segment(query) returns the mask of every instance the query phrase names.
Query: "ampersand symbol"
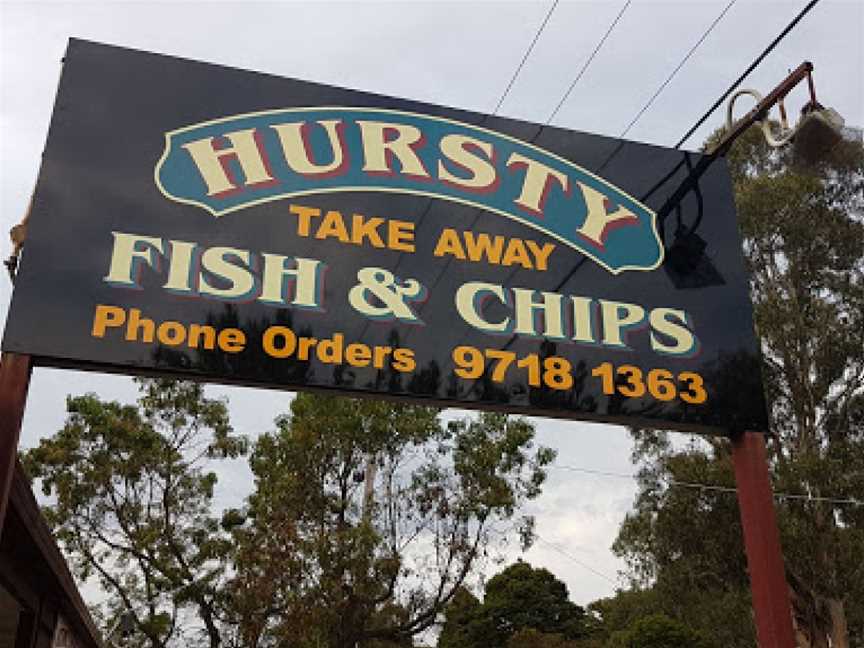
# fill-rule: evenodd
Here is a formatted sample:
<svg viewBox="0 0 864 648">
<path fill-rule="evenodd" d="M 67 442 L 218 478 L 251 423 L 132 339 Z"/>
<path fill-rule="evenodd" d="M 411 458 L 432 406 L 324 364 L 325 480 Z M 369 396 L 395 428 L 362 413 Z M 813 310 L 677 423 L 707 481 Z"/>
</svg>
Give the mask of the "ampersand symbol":
<svg viewBox="0 0 864 648">
<path fill-rule="evenodd" d="M 401 321 L 423 323 L 406 302 L 424 301 L 426 297 L 426 289 L 417 279 L 408 279 L 403 282 L 387 269 L 368 267 L 358 271 L 357 276 L 359 283 L 349 291 L 349 302 L 358 311 L 373 319 L 386 319 L 395 318 Z"/>
</svg>

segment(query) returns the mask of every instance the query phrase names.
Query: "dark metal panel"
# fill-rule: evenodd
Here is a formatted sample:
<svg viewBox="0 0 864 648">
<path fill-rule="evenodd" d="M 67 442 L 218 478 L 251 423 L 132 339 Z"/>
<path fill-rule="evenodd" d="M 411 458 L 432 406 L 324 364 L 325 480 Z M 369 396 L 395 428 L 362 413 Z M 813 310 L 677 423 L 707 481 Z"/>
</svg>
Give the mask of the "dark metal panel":
<svg viewBox="0 0 864 648">
<path fill-rule="evenodd" d="M 700 155 L 497 117 L 74 40 L 70 42 L 35 197 L 26 245 L 3 343 L 3 350 L 31 354 L 41 363 L 129 373 L 168 373 L 203 380 L 285 389 L 311 389 L 539 415 L 715 433 L 767 427 L 759 360 L 729 173 L 722 159 L 693 179 Z M 209 120 L 232 118 L 227 124 L 253 126 L 233 116 L 266 111 L 323 107 L 348 106 L 355 116 L 382 109 L 398 111 L 433 140 L 453 126 L 506 147 L 594 175 L 655 214 L 664 262 L 655 269 L 611 271 L 593 254 L 579 252 L 575 220 L 567 243 L 565 223 L 503 216 L 491 197 L 460 203 L 435 184 L 423 195 L 410 180 L 388 178 L 408 191 L 331 191 L 332 185 L 315 185 L 303 195 L 248 205 L 217 217 L 200 204 L 212 202 L 174 131 L 195 125 L 216 138 L 214 148 L 231 144 Z M 265 253 L 317 260 L 328 267 L 318 310 L 262 302 L 260 266 L 248 265 L 256 282 L 245 299 L 205 298 L 200 282 L 227 289 L 226 281 L 191 264 L 199 289 L 171 293 L 166 287 L 172 255 L 141 263 L 132 289 L 106 281 L 114 252 L 113 232 L 157 238 L 166 250 L 177 250 L 169 241 L 195 243 L 195 252 L 226 246 L 245 251 L 260 264 Z M 155 323 L 197 324 L 242 329 L 248 341 L 240 354 L 155 342 L 127 341 L 124 327 L 111 327 L 99 338 L 92 334 L 95 310 L 99 304 L 117 309 L 129 320 L 133 308 Z M 557 337 L 538 315 L 529 333 L 494 335 L 470 323 L 454 296 L 471 281 L 502 287 L 478 308 L 490 323 L 513 318 L 517 288 L 562 295 L 565 334 Z M 302 236 L 291 204 L 320 209 L 319 224 L 329 211 L 338 211 L 350 225 L 354 214 L 410 223 L 414 232 L 414 252 L 341 242 L 333 237 Z M 379 267 L 406 281 L 414 278 L 426 288 L 426 301 L 411 302 L 421 323 L 364 316 L 349 300 L 362 268 Z M 464 234 L 555 246 L 545 270 L 435 255 L 445 229 Z M 679 355 L 659 352 L 657 341 L 670 343 L 650 317 L 662 308 L 684 312 L 694 343 Z M 275 325 L 316 341 L 309 358 L 277 357 L 262 344 L 262 334 Z M 496 361 L 488 358 L 480 378 L 460 377 L 453 349 L 462 346 L 487 354 L 513 353 L 511 367 L 495 380 Z M 344 349 L 350 344 L 410 351 L 414 368 L 399 371 L 390 355 L 379 363 L 348 362 Z M 613 318 L 612 301 L 640 309 L 641 316 L 617 346 L 601 325 Z M 588 338 L 577 339 L 572 298 L 590 300 L 593 326 Z M 287 173 L 273 131 L 261 126 L 271 174 Z M 523 179 L 499 159 L 496 167 L 511 198 Z M 346 151 L 361 149 L 358 121 L 346 127 Z M 606 245 L 635 248 L 622 229 L 610 232 Z M 341 335 L 341 363 L 319 353 L 321 341 L 332 350 Z M 694 373 L 704 382 L 707 400 L 693 403 Z M 571 194 L 550 191 L 549 205 L 578 200 Z M 375 184 L 358 170 L 363 158 L 352 158 L 351 178 Z M 203 191 L 199 199 L 179 203 L 184 191 Z M 233 160 L 225 168 L 239 178 L 243 171 Z M 322 127 L 309 145 L 320 153 Z M 273 186 L 262 187 L 260 197 L 272 199 Z"/>
</svg>

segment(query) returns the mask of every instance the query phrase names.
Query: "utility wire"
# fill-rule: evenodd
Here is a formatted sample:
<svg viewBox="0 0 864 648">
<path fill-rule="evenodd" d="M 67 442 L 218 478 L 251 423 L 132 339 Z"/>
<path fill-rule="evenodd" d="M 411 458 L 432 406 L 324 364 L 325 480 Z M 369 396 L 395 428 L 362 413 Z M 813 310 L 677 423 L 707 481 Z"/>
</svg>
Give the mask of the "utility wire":
<svg viewBox="0 0 864 648">
<path fill-rule="evenodd" d="M 864 506 L 864 501 L 853 498 L 843 498 L 831 496 L 814 496 L 806 494 L 800 494 L 780 492 L 774 492 L 774 498 L 781 500 L 791 500 L 814 501 L 840 505 Z M 664 481 L 668 486 L 737 494 L 737 488 L 703 483 L 665 479 Z M 604 471 L 558 464 L 551 464 L 550 467 L 562 470 L 600 476 L 634 480 L 638 477 L 633 474 Z"/>
<path fill-rule="evenodd" d="M 547 120 L 537 131 L 529 143 L 534 144 L 543 132 L 551 123 L 591 64 L 607 39 L 617 25 L 632 2 L 632 0 L 627 0 L 609 27 L 588 58 Z M 568 274 L 559 284 L 556 290 L 560 289 L 575 273 L 588 258 L 583 256 L 575 265 Z M 520 269 L 515 265 L 504 282 L 506 286 Z M 446 270 L 453 257 L 449 257 L 444 271 L 437 277 L 432 289 L 436 286 Z M 478 210 L 469 230 L 473 229 L 479 219 L 482 210 Z M 515 334 L 503 348 L 508 348 L 516 339 Z"/>
<path fill-rule="evenodd" d="M 577 75 L 574 79 L 561 99 L 545 123 L 548 126 L 558 113 L 566 101 L 577 84 L 581 79 L 589 67 L 611 33 L 617 25 L 625 12 L 631 4 L 632 0 L 626 2 L 597 45 Z"/>
<path fill-rule="evenodd" d="M 540 37 L 545 29 L 560 0 L 554 0 L 515 71 L 492 112 L 483 118 L 481 125 L 491 116 L 496 115 L 509 94 Z M 430 197 L 423 212 L 417 222 L 416 227 L 420 226 L 435 202 L 434 198 Z M 429 291 L 434 289 L 449 266 L 452 256 L 447 261 L 443 270 L 438 276 Z M 400 252 L 394 270 L 397 270 L 406 254 Z M 371 322 L 367 321 L 359 338 L 362 339 Z M 479 217 L 479 210 L 474 220 L 475 225 Z M 473 229 L 473 225 L 468 229 Z"/>
<path fill-rule="evenodd" d="M 818 4 L 819 0 L 811 0 L 786 27 L 729 87 L 726 91 L 687 132 L 682 137 L 673 147 L 676 149 L 680 148 L 686 141 L 713 113 L 726 99 L 762 61 L 776 46 L 782 39 L 786 37 L 802 18 L 814 8 Z"/>
<path fill-rule="evenodd" d="M 737 0 L 731 0 L 692 47 L 664 81 L 648 101 L 636 115 L 622 132 L 618 138 L 623 138 L 639 120 L 673 79 L 676 75 L 731 8 L 735 4 Z"/>
<path fill-rule="evenodd" d="M 492 112 L 484 117 L 481 126 L 491 116 L 496 115 L 510 92 L 556 8 L 560 0 L 554 0 L 515 71 Z M 440 281 L 445 275 L 454 257 L 450 256 L 446 261 L 442 270 L 436 277 L 432 285 L 427 289 L 431 294 Z M 434 203 L 434 198 L 430 198 L 424 211 L 418 221 L 417 228 L 422 223 Z M 468 229 L 472 231 L 484 210 L 477 208 L 473 222 Z M 540 127 L 537 133 L 531 141 L 532 144 L 544 129 L 545 125 Z M 400 254 L 396 267 L 400 264 L 404 254 Z M 364 334 L 366 329 L 364 326 Z"/>
<path fill-rule="evenodd" d="M 544 545 L 552 549 L 561 555 L 567 558 L 576 564 L 604 579 L 613 585 L 617 585 L 616 580 L 606 574 L 599 571 L 582 561 L 576 558 L 562 549 L 557 545 L 542 538 L 535 532 L 535 537 Z"/>
<path fill-rule="evenodd" d="M 546 127 L 548 127 L 562 107 L 579 81 L 583 76 L 604 44 L 631 4 L 633 0 L 627 0 L 581 69 L 549 117 L 532 138 L 529 143 L 535 143 Z M 583 255 L 566 276 L 559 283 L 555 290 L 560 290 L 575 274 L 578 269 L 584 264 L 588 257 Z M 515 265 L 503 283 L 507 285 L 520 269 Z M 518 338 L 514 334 L 502 349 L 507 349 Z M 469 230 L 473 228 L 479 218 L 479 210 Z"/>
<path fill-rule="evenodd" d="M 517 79 L 534 48 L 557 6 L 560 0 L 554 0 L 543 21 L 509 82 L 501 96 L 492 114 L 496 115 L 501 107 Z"/>
<path fill-rule="evenodd" d="M 813 501 L 839 505 L 847 505 L 864 506 L 864 501 L 851 498 L 844 498 L 775 492 L 774 499 L 782 500 Z M 535 536 L 539 542 L 560 554 L 576 564 L 615 585 L 617 584 L 615 580 L 606 574 L 599 571 L 565 551 L 560 546 L 545 539 L 535 532 Z M 737 489 L 732 487 L 694 482 L 665 479 L 664 482 L 669 486 L 732 494 L 737 494 Z M 557 464 L 552 464 L 547 467 L 597 476 L 634 480 L 637 476 L 632 474 L 607 471 Z"/>
<path fill-rule="evenodd" d="M 817 4 L 820 0 L 811 0 L 787 26 L 748 67 L 744 72 L 708 110 L 686 134 L 674 145 L 673 149 L 679 149 L 686 141 L 713 113 L 723 102 L 762 61 L 776 46 L 782 39 L 786 37 L 804 16 Z M 616 147 L 595 172 L 599 174 L 620 152 L 624 146 L 624 141 L 619 141 Z M 629 125 L 622 135 L 630 129 Z"/>
</svg>

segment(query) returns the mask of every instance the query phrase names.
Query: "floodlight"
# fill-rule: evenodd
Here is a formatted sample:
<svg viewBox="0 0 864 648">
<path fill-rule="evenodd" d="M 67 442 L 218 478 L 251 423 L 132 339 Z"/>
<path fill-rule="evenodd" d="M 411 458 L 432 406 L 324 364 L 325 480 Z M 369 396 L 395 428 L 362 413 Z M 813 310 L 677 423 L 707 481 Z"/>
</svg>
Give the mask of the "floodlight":
<svg viewBox="0 0 864 648">
<path fill-rule="evenodd" d="M 826 108 L 817 101 L 812 76 L 812 65 L 805 63 L 767 98 L 754 89 L 740 89 L 731 96 L 727 107 L 726 132 L 740 134 L 742 125 L 750 125 L 745 122 L 759 124 L 767 142 L 771 147 L 779 148 L 791 143 L 795 160 L 808 164 L 815 164 L 832 148 L 843 139 L 844 119 L 832 108 Z M 805 76 L 807 77 L 811 100 L 803 106 L 798 123 L 792 128 L 788 123 L 784 101 L 786 94 Z M 747 94 L 757 100 L 757 105 L 745 118 L 737 122 L 733 122 L 733 109 L 736 99 Z M 779 132 L 775 132 L 772 123 L 768 119 L 768 111 L 776 103 L 780 111 Z"/>
<path fill-rule="evenodd" d="M 794 131 L 793 148 L 795 156 L 805 163 L 812 164 L 816 162 L 843 139 L 844 120 L 834 109 L 818 106 L 810 107 L 809 103 L 802 111 L 801 117 Z"/>
</svg>

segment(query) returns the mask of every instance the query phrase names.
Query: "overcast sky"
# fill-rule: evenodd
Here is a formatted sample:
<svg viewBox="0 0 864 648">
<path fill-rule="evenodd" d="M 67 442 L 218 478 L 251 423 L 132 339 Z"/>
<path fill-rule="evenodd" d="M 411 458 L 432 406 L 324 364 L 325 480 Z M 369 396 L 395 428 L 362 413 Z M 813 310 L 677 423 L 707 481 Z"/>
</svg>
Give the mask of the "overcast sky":
<svg viewBox="0 0 864 648">
<path fill-rule="evenodd" d="M 255 3 L 251 2 L 0 2 L 0 224 L 3 259 L 12 251 L 4 235 L 23 215 L 34 183 L 51 113 L 62 53 L 70 36 L 484 112 L 493 110 L 552 3 L 528 2 Z M 654 1 L 634 0 L 556 117 L 554 125 L 618 137 L 728 3 L 705 0 Z M 554 468 L 543 496 L 532 506 L 541 540 L 525 557 L 534 564 L 546 566 L 567 583 L 573 600 L 582 604 L 613 593 L 621 564 L 609 550 L 636 491 L 634 480 Z M 737 0 L 660 96 L 628 133 L 628 138 L 671 147 L 807 2 L 803 1 Z M 864 125 L 864 0 L 823 0 L 743 84 L 767 92 L 804 59 L 814 62 L 817 94 L 822 103 L 836 108 L 851 125 Z M 544 123 L 621 8 L 625 0 L 560 2 L 499 112 L 505 115 Z M 104 398 L 131 401 L 137 394 L 130 378 L 43 369 L 34 371 L 21 445 L 30 448 L 62 426 L 66 394 L 94 391 Z M 624 428 L 536 419 L 539 441 L 559 450 L 559 465 L 611 473 L 632 473 L 630 439 Z M 278 392 L 213 386 L 208 393 L 227 397 L 236 430 L 253 437 L 272 428 L 273 417 L 287 409 L 290 395 Z M 220 506 L 239 505 L 251 488 L 251 476 L 241 461 L 222 470 L 218 499 Z M 694 150 L 722 118 L 719 112 L 686 143 Z M 5 321 L 12 285 L 0 275 L 0 321 Z M 789 98 L 790 114 L 795 114 L 806 99 L 801 89 Z"/>
</svg>

